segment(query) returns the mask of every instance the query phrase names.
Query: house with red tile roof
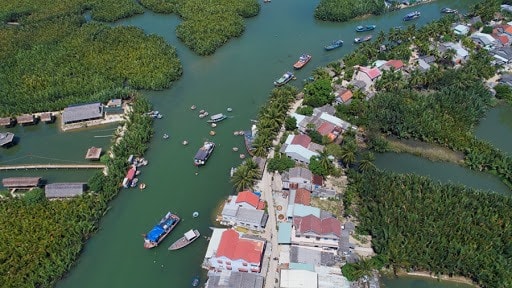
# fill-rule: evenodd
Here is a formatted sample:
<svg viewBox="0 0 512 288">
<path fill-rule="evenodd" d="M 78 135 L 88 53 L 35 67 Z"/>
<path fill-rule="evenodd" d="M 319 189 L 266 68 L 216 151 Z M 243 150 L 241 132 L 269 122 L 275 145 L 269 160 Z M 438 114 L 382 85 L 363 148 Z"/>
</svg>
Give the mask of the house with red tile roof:
<svg viewBox="0 0 512 288">
<path fill-rule="evenodd" d="M 492 36 L 500 43 L 504 46 L 509 44 L 509 39 L 510 41 L 509 37 L 508 37 L 504 35 L 499 35 L 493 34 Z"/>
<path fill-rule="evenodd" d="M 304 205 L 309 206 L 311 202 L 311 191 L 308 190 L 304 188 L 297 188 L 299 189 L 295 190 L 295 196 L 293 200 L 294 203 L 296 204 L 300 204 Z"/>
<path fill-rule="evenodd" d="M 338 104 L 348 104 L 352 99 L 353 95 L 352 91 L 346 88 L 342 87 L 340 89 L 335 92 L 335 103 Z"/>
<path fill-rule="evenodd" d="M 398 71 L 400 70 L 405 66 L 403 62 L 400 60 L 389 60 L 382 66 L 382 70 L 388 70 L 395 69 L 393 70 Z"/>
<path fill-rule="evenodd" d="M 366 89 L 367 88 L 371 86 L 375 83 L 376 79 L 381 76 L 381 71 L 377 68 L 376 67 L 372 68 L 361 66 L 360 66 L 355 76 L 355 80 L 363 81 L 366 85 Z"/>
<path fill-rule="evenodd" d="M 303 134 L 297 135 L 289 135 L 285 142 L 281 148 L 280 152 L 285 154 L 292 159 L 296 161 L 304 163 L 309 164 L 311 157 L 319 155 L 318 151 L 323 151 L 324 146 L 317 144 L 312 142 L 310 136 Z"/>
<path fill-rule="evenodd" d="M 292 237 L 291 242 L 296 245 L 326 248 L 337 250 L 339 245 L 339 241 L 341 236 L 342 225 L 340 221 L 334 217 L 320 218 L 313 215 L 309 215 L 302 217 L 293 217 Z"/>
<path fill-rule="evenodd" d="M 214 252 L 208 260 L 210 270 L 221 271 L 226 270 L 251 273 L 259 273 L 261 268 L 261 264 L 266 242 L 265 240 L 261 239 L 247 238 L 242 235 L 233 229 L 228 229 L 223 231 L 217 247 L 211 247 Z"/>
<path fill-rule="evenodd" d="M 230 196 L 224 205 L 220 216 L 217 220 L 223 225 L 236 227 L 238 226 L 257 231 L 263 231 L 266 226 L 266 223 L 268 219 L 268 214 L 266 214 L 264 210 L 265 206 L 265 202 L 257 195 L 251 191 L 246 190 L 234 195 Z"/>
</svg>

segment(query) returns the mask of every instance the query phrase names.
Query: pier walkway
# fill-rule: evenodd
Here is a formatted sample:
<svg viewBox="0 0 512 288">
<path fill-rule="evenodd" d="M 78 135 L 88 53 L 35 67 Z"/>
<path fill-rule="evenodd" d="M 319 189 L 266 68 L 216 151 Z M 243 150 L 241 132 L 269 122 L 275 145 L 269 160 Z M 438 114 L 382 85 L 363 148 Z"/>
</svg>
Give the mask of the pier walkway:
<svg viewBox="0 0 512 288">
<path fill-rule="evenodd" d="M 22 170 L 43 169 L 104 169 L 106 165 L 102 164 L 21 164 L 19 165 L 0 165 L 0 171 L 13 170 Z"/>
</svg>

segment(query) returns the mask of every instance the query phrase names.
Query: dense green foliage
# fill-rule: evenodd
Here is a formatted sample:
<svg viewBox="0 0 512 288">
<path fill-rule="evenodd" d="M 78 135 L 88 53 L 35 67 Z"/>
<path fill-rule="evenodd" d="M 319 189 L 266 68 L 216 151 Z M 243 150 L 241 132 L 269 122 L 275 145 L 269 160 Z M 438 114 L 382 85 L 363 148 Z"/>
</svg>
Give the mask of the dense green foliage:
<svg viewBox="0 0 512 288">
<path fill-rule="evenodd" d="M 315 107 L 320 107 L 324 105 L 332 103 L 334 100 L 334 95 L 332 94 L 331 81 L 330 77 L 326 77 L 324 78 L 316 79 L 312 82 L 305 85 L 304 90 L 304 97 L 303 104 L 308 106 Z"/>
<path fill-rule="evenodd" d="M 255 156 L 264 157 L 267 155 L 268 151 L 273 145 L 273 139 L 275 139 L 285 120 L 286 116 L 291 104 L 294 100 L 298 90 L 294 87 L 286 84 L 285 86 L 273 89 L 268 100 L 259 112 L 257 127 L 258 132 L 253 144 Z"/>
<path fill-rule="evenodd" d="M 82 13 L 89 10 L 93 19 L 100 21 L 113 21 L 138 14 L 143 13 L 143 9 L 135 1 L 127 0 L 61 0 L 57 1 L 39 0 L 30 0 L 22 1 L 10 0 L 0 1 L 0 22 L 17 21 L 23 24 L 53 19 L 65 15 Z"/>
<path fill-rule="evenodd" d="M 495 86 L 494 89 L 496 92 L 496 98 L 505 100 L 506 101 L 510 104 L 512 104 L 512 87 L 508 85 L 504 84 L 499 84 Z"/>
<path fill-rule="evenodd" d="M 341 270 L 344 277 L 345 277 L 350 281 L 355 281 L 360 278 L 364 276 L 371 276 L 374 270 L 379 270 L 388 264 L 388 260 L 385 256 L 381 255 L 377 255 L 377 256 L 359 261 L 355 263 L 348 263 L 342 266 Z"/>
<path fill-rule="evenodd" d="M 93 23 L 69 28 L 73 32 L 58 41 L 52 38 L 48 42 L 18 50 L 13 53 L 0 64 L 0 85 L 4 88 L 0 92 L 0 115 L 10 115 L 34 112 L 59 110 L 71 104 L 104 101 L 109 92 L 122 87 L 128 87 L 138 89 L 160 89 L 169 87 L 172 82 L 181 76 L 182 69 L 175 50 L 160 37 L 144 35 L 142 30 L 132 27 L 120 27 L 110 28 L 105 25 Z M 14 37 L 19 33 L 13 33 Z"/>
<path fill-rule="evenodd" d="M 287 156 L 280 153 L 277 153 L 274 157 L 268 160 L 267 167 L 267 171 L 272 173 L 276 171 L 280 173 L 284 172 L 284 171 L 289 169 L 295 167 L 295 161 Z"/>
<path fill-rule="evenodd" d="M 71 200 L 61 201 L 46 201 L 42 189 L 36 189 L 26 193 L 23 198 L 0 201 L 0 225 L 5 233 L 0 233 L 0 286 L 8 288 L 29 287 L 50 287 L 68 271 L 79 254 L 86 239 L 95 231 L 97 222 L 106 211 L 108 201 L 117 194 L 119 187 L 128 167 L 127 159 L 130 154 L 141 155 L 145 150 L 152 134 L 151 119 L 146 113 L 150 107 L 146 99 L 134 95 L 133 112 L 129 114 L 126 124 L 127 128 L 123 137 L 113 149 L 116 157 L 108 160 L 108 167 L 109 175 L 105 176 L 100 172 L 92 179 L 89 184 L 95 193 L 87 193 L 83 196 Z"/>
<path fill-rule="evenodd" d="M 372 243 L 376 252 L 388 258 L 392 267 L 416 270 L 426 270 L 447 275 L 462 275 L 475 281 L 483 287 L 512 287 L 512 281 L 512 210 L 512 198 L 488 192 L 480 192 L 460 186 L 437 184 L 427 178 L 414 175 L 396 175 L 378 171 L 360 174 L 348 188 L 359 195 L 358 205 L 359 209 L 360 231 L 372 235 Z"/>
<path fill-rule="evenodd" d="M 225 0 L 217 1 L 209 0 L 205 1 L 199 0 L 142 0 L 141 4 L 155 12 L 166 13 L 176 12 L 184 21 L 177 26 L 176 33 L 179 39 L 187 46 L 199 55 L 210 55 L 232 38 L 241 36 L 245 28 L 244 22 L 243 18 L 253 17 L 259 13 L 260 7 L 256 0 Z"/>
<path fill-rule="evenodd" d="M 236 191 L 240 191 L 253 188 L 257 180 L 261 179 L 262 172 L 259 168 L 258 164 L 250 157 L 237 167 L 235 172 L 233 174 L 231 181 L 233 184 Z"/>
<path fill-rule="evenodd" d="M 314 13 L 315 18 L 320 20 L 342 22 L 361 16 L 369 14 L 379 15 L 383 13 L 386 9 L 384 1 L 374 0 L 321 0 Z"/>
</svg>

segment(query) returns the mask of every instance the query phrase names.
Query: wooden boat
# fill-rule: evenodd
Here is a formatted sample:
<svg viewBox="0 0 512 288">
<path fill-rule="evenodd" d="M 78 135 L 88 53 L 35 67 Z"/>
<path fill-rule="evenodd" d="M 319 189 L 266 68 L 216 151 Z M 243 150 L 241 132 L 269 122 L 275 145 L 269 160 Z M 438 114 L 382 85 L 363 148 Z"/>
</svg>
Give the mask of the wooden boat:
<svg viewBox="0 0 512 288">
<path fill-rule="evenodd" d="M 218 114 L 212 115 L 209 120 L 206 121 L 209 123 L 214 123 L 219 122 L 227 118 L 228 117 L 224 114 L 220 113 Z"/>
<path fill-rule="evenodd" d="M 194 158 L 194 165 L 199 166 L 200 166 L 204 165 L 210 156 L 213 151 L 215 147 L 215 143 L 211 142 L 205 142 L 202 147 L 198 150 Z"/>
<path fill-rule="evenodd" d="M 195 276 L 192 280 L 192 287 L 198 287 L 200 283 L 200 279 L 199 276 Z M 270 2 L 269 0 L 268 2 Z"/>
<path fill-rule="evenodd" d="M 354 43 L 361 43 L 371 40 L 373 36 L 371 35 L 367 35 L 363 37 L 358 37 L 354 39 Z"/>
<path fill-rule="evenodd" d="M 323 48 L 328 51 L 333 50 L 337 48 L 338 48 L 342 47 L 344 42 L 341 40 L 336 40 L 332 42 L 330 42 L 332 43 L 328 45 Z"/>
<path fill-rule="evenodd" d="M 376 27 L 376 25 L 367 25 L 363 26 L 361 25 L 356 27 L 356 32 L 362 32 L 374 30 Z"/>
<path fill-rule="evenodd" d="M 284 85 L 290 81 L 295 77 L 293 73 L 291 72 L 285 72 L 280 78 L 275 81 L 274 80 L 274 85 L 278 87 Z"/>
<path fill-rule="evenodd" d="M 191 229 L 184 234 L 184 236 L 179 239 L 171 245 L 168 249 L 169 250 L 177 250 L 182 248 L 190 244 L 194 241 L 199 238 L 200 234 L 198 230 L 193 230 Z"/>
<path fill-rule="evenodd" d="M 144 235 L 144 248 L 148 249 L 153 248 L 159 245 L 159 244 L 175 227 L 179 223 L 180 219 L 177 215 L 170 212 L 168 212 L 159 222 L 157 225 L 155 225 L 151 231 Z"/>
<path fill-rule="evenodd" d="M 416 19 L 420 17 L 421 15 L 422 14 L 418 11 L 413 11 L 413 12 L 406 14 L 406 15 L 403 19 L 403 21 L 408 21 Z"/>
<path fill-rule="evenodd" d="M 293 65 L 294 69 L 300 69 L 302 68 L 311 60 L 312 56 L 308 54 L 302 54 L 299 58 L 297 62 Z"/>
<path fill-rule="evenodd" d="M 449 14 L 453 14 L 458 12 L 457 10 L 446 7 L 444 8 L 442 8 L 441 11 L 443 13 Z"/>
</svg>

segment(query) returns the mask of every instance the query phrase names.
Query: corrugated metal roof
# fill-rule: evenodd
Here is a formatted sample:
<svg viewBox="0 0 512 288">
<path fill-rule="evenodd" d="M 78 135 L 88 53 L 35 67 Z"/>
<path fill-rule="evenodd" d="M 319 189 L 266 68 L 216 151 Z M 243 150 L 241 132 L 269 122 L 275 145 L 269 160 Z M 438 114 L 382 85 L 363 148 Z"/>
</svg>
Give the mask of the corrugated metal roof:
<svg viewBox="0 0 512 288">
<path fill-rule="evenodd" d="M 62 115 L 63 123 L 67 123 L 86 120 L 91 119 L 99 118 L 103 117 L 102 103 L 90 103 L 92 104 L 77 105 L 64 108 Z"/>
<path fill-rule="evenodd" d="M 62 198 L 75 197 L 83 194 L 85 187 L 85 183 L 54 183 L 45 185 L 45 194 L 47 198 Z"/>
<path fill-rule="evenodd" d="M 278 244 L 291 244 L 291 240 L 292 224 L 288 222 L 281 222 L 279 223 L 278 224 Z"/>
</svg>

